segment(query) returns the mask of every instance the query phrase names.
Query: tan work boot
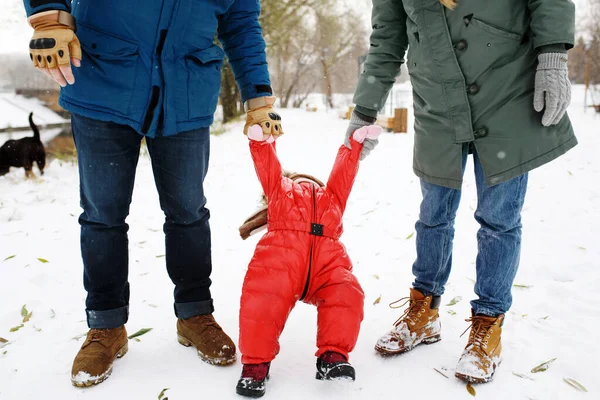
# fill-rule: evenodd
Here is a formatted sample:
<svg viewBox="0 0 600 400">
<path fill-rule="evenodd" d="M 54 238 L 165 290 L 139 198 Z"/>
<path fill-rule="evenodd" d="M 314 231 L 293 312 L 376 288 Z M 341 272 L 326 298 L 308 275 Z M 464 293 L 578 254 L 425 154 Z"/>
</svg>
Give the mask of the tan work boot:
<svg viewBox="0 0 600 400">
<path fill-rule="evenodd" d="M 394 355 L 403 353 L 411 350 L 416 346 L 422 343 L 427 344 L 431 344 L 440 341 L 441 324 L 439 320 L 438 308 L 441 300 L 441 296 L 426 296 L 416 289 L 410 288 L 410 297 L 401 299 L 389 305 L 396 309 L 408 304 L 408 306 L 404 313 L 395 323 L 393 329 L 378 340 L 375 349 L 383 355 Z M 394 306 L 403 300 L 407 300 L 398 306 Z"/>
<path fill-rule="evenodd" d="M 108 329 L 90 329 L 87 335 L 86 339 L 74 360 L 72 370 L 71 381 L 74 386 L 81 387 L 87 387 L 101 383 L 109 377 L 112 371 L 113 362 L 116 358 L 120 358 L 126 354 L 128 350 L 128 339 L 125 327 L 122 326 L 118 328 Z"/>
<path fill-rule="evenodd" d="M 501 336 L 504 313 L 496 317 L 474 315 L 466 321 L 471 322 L 471 327 L 468 343 L 459 360 L 455 374 L 456 377 L 465 381 L 475 383 L 483 383 L 491 381 L 495 371 L 501 360 Z"/>
<path fill-rule="evenodd" d="M 193 346 L 197 351 L 202 360 L 210 364 L 217 365 L 225 365 L 230 364 L 236 361 L 236 348 L 233 342 L 217 323 L 211 314 L 197 316 L 187 319 L 178 319 L 177 324 L 178 339 L 179 343 L 187 347 Z"/>
</svg>

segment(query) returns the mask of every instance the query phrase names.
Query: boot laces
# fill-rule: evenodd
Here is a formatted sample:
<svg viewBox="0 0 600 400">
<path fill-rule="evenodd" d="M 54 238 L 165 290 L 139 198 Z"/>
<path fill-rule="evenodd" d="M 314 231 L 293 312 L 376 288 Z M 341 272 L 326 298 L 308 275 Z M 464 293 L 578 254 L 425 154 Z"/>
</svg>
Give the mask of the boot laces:
<svg viewBox="0 0 600 400">
<path fill-rule="evenodd" d="M 106 338 L 108 334 L 109 329 L 91 329 L 90 332 L 89 337 L 89 341 L 94 342 L 99 342 Z"/>
<path fill-rule="evenodd" d="M 261 381 L 265 380 L 269 370 L 270 363 L 266 363 L 256 364 L 244 364 L 243 366 L 241 378 L 250 378 L 256 381 Z"/>
<path fill-rule="evenodd" d="M 408 305 L 403 314 L 398 318 L 394 324 L 396 327 L 402 322 L 406 322 L 412 326 L 414 326 L 418 320 L 422 315 L 425 311 L 425 307 L 427 303 L 426 299 L 420 300 L 415 300 L 409 297 L 404 297 L 389 304 L 389 308 L 396 309 L 401 308 Z"/>
<path fill-rule="evenodd" d="M 472 316 L 464 321 L 472 323 L 467 328 L 461 335 L 461 338 L 467 331 L 467 330 L 471 329 L 467 346 L 472 345 L 475 351 L 482 351 L 486 352 L 488 344 L 488 340 L 490 339 L 490 334 L 493 330 L 493 323 L 485 319 L 487 317 L 477 316 Z"/>
</svg>

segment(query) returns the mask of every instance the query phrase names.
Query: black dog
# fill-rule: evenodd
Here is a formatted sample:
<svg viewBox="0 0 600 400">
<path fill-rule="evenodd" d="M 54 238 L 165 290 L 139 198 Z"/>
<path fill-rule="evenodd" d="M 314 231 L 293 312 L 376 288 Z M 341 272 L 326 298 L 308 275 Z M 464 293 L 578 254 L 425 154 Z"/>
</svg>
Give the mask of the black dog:
<svg viewBox="0 0 600 400">
<path fill-rule="evenodd" d="M 22 167 L 25 169 L 26 177 L 31 177 L 32 173 L 33 164 L 36 163 L 42 175 L 44 174 L 46 156 L 44 147 L 40 139 L 39 129 L 32 120 L 33 113 L 29 114 L 29 123 L 34 135 L 33 137 L 28 137 L 17 140 L 8 140 L 0 149 L 0 175 L 7 174 L 11 166 L 19 168 Z"/>
</svg>

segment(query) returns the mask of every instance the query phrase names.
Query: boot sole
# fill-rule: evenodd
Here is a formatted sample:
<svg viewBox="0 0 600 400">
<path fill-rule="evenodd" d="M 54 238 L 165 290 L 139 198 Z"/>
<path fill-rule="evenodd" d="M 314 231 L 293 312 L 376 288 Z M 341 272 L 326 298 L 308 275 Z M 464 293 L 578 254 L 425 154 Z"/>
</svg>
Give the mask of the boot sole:
<svg viewBox="0 0 600 400">
<path fill-rule="evenodd" d="M 239 395 L 246 397 L 255 398 L 259 398 L 265 395 L 266 391 L 255 391 L 248 389 L 237 387 L 236 388 L 236 393 Z"/>
<path fill-rule="evenodd" d="M 194 345 L 192 341 L 178 333 L 177 338 L 180 344 L 186 347 L 192 347 L 196 349 L 197 353 L 202 360 L 207 363 L 213 365 L 217 365 L 224 366 L 229 365 L 233 363 L 237 360 L 237 356 L 233 354 L 233 357 L 229 358 L 217 358 L 209 356 L 205 354 Z"/>
<path fill-rule="evenodd" d="M 375 349 L 380 355 L 385 356 L 393 356 L 402 354 L 408 352 L 412 350 L 416 347 L 422 344 L 428 345 L 436 343 L 441 340 L 441 335 L 437 334 L 439 335 L 432 336 L 424 339 L 420 342 L 415 345 L 396 351 L 392 351 L 386 348 L 376 345 L 375 344 Z"/>
<path fill-rule="evenodd" d="M 92 380 L 87 381 L 83 382 L 71 378 L 71 382 L 73 386 L 80 388 L 85 388 L 97 385 L 101 383 L 110 377 L 113 369 L 113 364 L 115 360 L 123 357 L 128 351 L 128 341 L 117 353 L 114 358 L 109 367 L 104 373 L 96 377 Z"/>
</svg>

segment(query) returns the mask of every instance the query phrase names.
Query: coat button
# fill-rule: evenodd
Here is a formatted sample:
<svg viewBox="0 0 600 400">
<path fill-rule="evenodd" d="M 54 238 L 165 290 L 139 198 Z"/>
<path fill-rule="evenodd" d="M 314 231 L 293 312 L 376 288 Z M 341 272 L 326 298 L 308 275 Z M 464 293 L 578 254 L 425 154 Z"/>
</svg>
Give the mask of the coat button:
<svg viewBox="0 0 600 400">
<path fill-rule="evenodd" d="M 474 137 L 477 138 L 482 138 L 487 136 L 489 132 L 488 133 L 488 129 L 484 127 L 485 128 L 480 128 L 475 131 L 474 132 Z"/>
<path fill-rule="evenodd" d="M 465 41 L 464 39 L 459 41 L 455 44 L 455 48 L 460 51 L 466 50 L 468 48 L 468 44 L 466 40 Z"/>
<path fill-rule="evenodd" d="M 479 91 L 479 86 L 475 84 L 472 84 L 467 86 L 467 92 L 472 95 L 477 94 Z"/>
</svg>

